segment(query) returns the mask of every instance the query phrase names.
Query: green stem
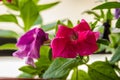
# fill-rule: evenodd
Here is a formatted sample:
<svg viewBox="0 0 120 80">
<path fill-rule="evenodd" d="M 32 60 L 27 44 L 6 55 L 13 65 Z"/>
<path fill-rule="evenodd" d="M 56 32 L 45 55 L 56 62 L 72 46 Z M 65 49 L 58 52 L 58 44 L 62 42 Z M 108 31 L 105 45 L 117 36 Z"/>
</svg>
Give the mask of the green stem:
<svg viewBox="0 0 120 80">
<path fill-rule="evenodd" d="M 78 67 L 76 67 L 76 80 L 78 80 Z"/>
</svg>

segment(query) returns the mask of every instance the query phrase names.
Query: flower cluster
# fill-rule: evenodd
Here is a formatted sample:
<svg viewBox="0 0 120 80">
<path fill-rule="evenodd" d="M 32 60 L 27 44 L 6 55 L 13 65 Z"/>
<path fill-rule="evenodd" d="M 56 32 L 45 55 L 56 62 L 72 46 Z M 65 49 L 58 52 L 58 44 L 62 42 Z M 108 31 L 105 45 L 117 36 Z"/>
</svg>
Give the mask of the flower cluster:
<svg viewBox="0 0 120 80">
<path fill-rule="evenodd" d="M 96 42 L 99 37 L 99 32 L 95 32 L 91 31 L 89 26 L 87 22 L 85 20 L 81 20 L 80 24 L 79 24 L 73 28 L 69 28 L 66 26 L 61 25 L 57 26 L 59 27 L 55 37 L 51 42 L 50 46 L 52 49 L 52 57 L 55 58 L 59 57 L 68 58 L 74 58 L 78 56 L 86 56 L 91 54 L 95 52 L 98 48 L 97 44 Z M 21 37 L 18 41 L 17 44 L 17 48 L 18 46 L 19 50 L 13 53 L 13 57 L 14 56 L 21 58 L 25 57 L 27 58 L 27 62 L 26 63 L 30 65 L 35 66 L 33 60 L 33 59 L 37 59 L 40 58 L 39 52 L 40 48 L 43 44 L 44 42 L 48 40 L 48 34 L 43 31 L 43 30 L 39 28 L 35 28 L 27 32 L 22 36 Z"/>
</svg>

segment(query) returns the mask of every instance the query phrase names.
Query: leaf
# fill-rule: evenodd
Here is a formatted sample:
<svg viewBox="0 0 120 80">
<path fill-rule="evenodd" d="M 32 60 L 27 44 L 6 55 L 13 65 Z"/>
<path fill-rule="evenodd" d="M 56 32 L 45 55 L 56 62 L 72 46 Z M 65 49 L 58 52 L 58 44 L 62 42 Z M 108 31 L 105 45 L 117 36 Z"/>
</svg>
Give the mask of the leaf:
<svg viewBox="0 0 120 80">
<path fill-rule="evenodd" d="M 10 14 L 3 14 L 5 15 L 0 15 L 0 22 L 13 22 L 17 24 L 18 24 L 17 20 L 15 16 Z"/>
<path fill-rule="evenodd" d="M 20 68 L 19 69 L 19 70 L 32 75 L 36 75 L 37 73 L 37 71 L 34 67 L 30 66 L 24 66 Z"/>
<path fill-rule="evenodd" d="M 110 42 L 110 46 L 113 48 L 114 48 L 118 47 L 120 39 L 119 37 L 120 35 L 118 34 L 113 34 L 113 33 L 109 35 Z"/>
<path fill-rule="evenodd" d="M 31 0 L 29 0 L 25 3 L 24 3 L 20 10 L 21 16 L 23 20 L 24 24 L 24 30 L 27 31 L 28 31 L 35 22 L 39 15 L 39 12 L 37 11 L 37 7 L 33 1 Z"/>
<path fill-rule="evenodd" d="M 83 13 L 92 14 L 93 15 L 98 19 L 101 17 L 99 16 L 101 15 L 97 14 L 97 12 L 90 10 L 86 10 L 88 11 L 84 11 Z"/>
<path fill-rule="evenodd" d="M 75 67 L 79 65 L 79 60 L 75 59 L 66 59 L 62 58 L 59 58 L 55 59 L 47 70 L 43 75 L 43 78 L 46 79 L 58 79 L 67 77 L 68 73 L 69 75 L 70 70 L 71 70 Z"/>
<path fill-rule="evenodd" d="M 82 70 L 78 70 L 78 74 L 76 69 L 74 69 L 74 71 L 72 74 L 72 76 L 71 80 L 91 80 L 89 76 L 86 72 Z M 78 78 L 75 77 L 78 75 Z"/>
<path fill-rule="evenodd" d="M 68 19 L 67 26 L 71 28 L 73 27 L 73 26 L 72 22 L 69 20 Z"/>
<path fill-rule="evenodd" d="M 0 37 L 7 38 L 18 38 L 18 34 L 12 31 L 8 30 L 0 30 Z"/>
<path fill-rule="evenodd" d="M 34 76 L 30 74 L 26 73 L 22 73 L 17 77 L 20 78 L 34 78 Z"/>
<path fill-rule="evenodd" d="M 98 39 L 97 42 L 97 43 L 101 44 L 108 45 L 111 43 L 107 40 L 105 39 Z"/>
<path fill-rule="evenodd" d="M 5 4 L 6 7 L 13 10 L 18 11 L 19 9 L 16 5 L 10 4 Z"/>
<path fill-rule="evenodd" d="M 118 47 L 115 52 L 115 53 L 112 57 L 110 61 L 111 64 L 113 64 L 119 61 L 120 59 L 120 46 L 118 46 Z"/>
<path fill-rule="evenodd" d="M 108 9 L 107 13 L 106 20 L 112 20 L 113 18 L 113 16 L 110 9 Z"/>
<path fill-rule="evenodd" d="M 40 0 L 33 0 L 33 2 L 37 4 Z"/>
<path fill-rule="evenodd" d="M 14 46 L 16 45 L 12 43 L 8 43 L 6 44 L 0 45 L 0 50 L 17 50 L 16 46 Z"/>
<path fill-rule="evenodd" d="M 98 22 L 99 21 L 95 21 L 95 22 L 90 24 L 90 25 L 92 29 L 93 30 L 96 26 Z"/>
<path fill-rule="evenodd" d="M 48 31 L 52 30 L 56 28 L 57 22 L 53 22 L 45 25 L 42 25 L 41 27 L 44 31 Z M 67 20 L 65 19 L 63 20 L 60 21 L 63 22 Z"/>
<path fill-rule="evenodd" d="M 88 73 L 91 78 L 91 80 L 97 80 L 95 79 L 100 80 L 119 80 L 117 74 L 115 72 L 113 67 L 111 67 L 113 66 L 107 63 L 108 62 L 97 61 L 95 62 L 90 65 L 88 65 Z"/>
<path fill-rule="evenodd" d="M 109 9 L 116 8 L 120 8 L 120 3 L 118 2 L 108 2 L 104 3 L 93 8 L 92 10 L 103 9 Z"/>
<path fill-rule="evenodd" d="M 51 61 L 49 59 L 49 53 L 50 47 L 48 46 L 42 46 L 40 49 L 40 57 L 36 63 L 35 62 L 36 66 L 36 69 L 39 76 L 40 77 L 42 77 L 43 74 L 48 68 L 51 63 Z"/>
<path fill-rule="evenodd" d="M 40 25 L 41 24 L 42 26 L 43 20 L 41 15 L 39 15 L 34 24 L 35 25 Z"/>
<path fill-rule="evenodd" d="M 103 10 L 101 9 L 100 8 L 101 18 L 103 18 L 104 20 L 105 15 Z"/>
<path fill-rule="evenodd" d="M 42 4 L 38 5 L 38 11 L 42 11 L 50 8 L 60 3 L 58 0 L 57 2 L 55 2 L 47 4 Z"/>
<path fill-rule="evenodd" d="M 119 17 L 116 23 L 116 28 L 120 28 L 120 19 Z"/>
</svg>

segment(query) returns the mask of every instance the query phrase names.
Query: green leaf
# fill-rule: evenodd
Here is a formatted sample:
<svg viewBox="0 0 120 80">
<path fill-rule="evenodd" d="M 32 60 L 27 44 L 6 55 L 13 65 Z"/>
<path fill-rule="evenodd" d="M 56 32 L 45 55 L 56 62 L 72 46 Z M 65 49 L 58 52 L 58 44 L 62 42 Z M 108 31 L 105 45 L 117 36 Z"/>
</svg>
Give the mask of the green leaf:
<svg viewBox="0 0 120 80">
<path fill-rule="evenodd" d="M 107 45 L 109 45 L 110 42 L 108 40 L 104 39 L 99 39 L 98 38 L 97 43 Z"/>
<path fill-rule="evenodd" d="M 46 79 L 55 79 L 66 78 L 70 71 L 71 70 L 75 67 L 79 65 L 79 60 L 75 59 L 66 59 L 62 58 L 59 58 L 55 59 L 47 70 L 43 75 L 43 78 Z"/>
<path fill-rule="evenodd" d="M 40 0 L 33 0 L 33 2 L 37 4 Z"/>
<path fill-rule="evenodd" d="M 59 2 L 60 4 L 59 0 L 58 2 L 55 2 L 46 4 L 42 4 L 38 5 L 38 11 L 42 11 L 50 8 L 58 4 Z"/>
<path fill-rule="evenodd" d="M 45 31 L 49 31 L 55 29 L 58 22 L 54 22 L 44 25 L 42 25 L 41 28 Z M 63 20 L 60 21 L 63 22 L 67 20 L 65 19 Z"/>
<path fill-rule="evenodd" d="M 20 10 L 22 7 L 24 7 L 24 6 L 27 2 L 29 0 L 18 0 L 18 5 Z"/>
<path fill-rule="evenodd" d="M 29 0 L 25 3 L 24 3 L 20 10 L 21 16 L 23 20 L 24 24 L 24 30 L 27 31 L 28 31 L 35 22 L 39 15 L 39 12 L 37 11 L 37 7 L 33 1 L 31 0 Z"/>
<path fill-rule="evenodd" d="M 110 45 L 113 49 L 114 48 L 118 47 L 120 40 L 119 36 L 120 36 L 119 34 L 110 34 L 109 37 L 110 41 Z"/>
<path fill-rule="evenodd" d="M 67 26 L 71 28 L 73 27 L 73 26 L 72 22 L 69 20 L 68 19 Z"/>
<path fill-rule="evenodd" d="M 20 78 L 34 78 L 34 76 L 30 74 L 26 73 L 22 73 L 17 77 Z"/>
<path fill-rule="evenodd" d="M 16 46 L 14 46 L 16 45 L 12 43 L 8 43 L 6 44 L 0 45 L 0 50 L 17 50 Z"/>
<path fill-rule="evenodd" d="M 95 19 L 96 17 L 99 21 L 100 15 L 96 12 L 91 10 L 87 10 L 87 11 L 82 12 L 84 13 L 91 14 L 95 16 Z"/>
<path fill-rule="evenodd" d="M 20 9 L 15 5 L 9 4 L 5 4 L 6 7 L 13 10 L 18 11 Z"/>
<path fill-rule="evenodd" d="M 49 59 L 49 53 L 50 47 L 48 46 L 41 46 L 40 51 L 40 57 L 36 63 L 35 62 L 36 66 L 37 74 L 40 76 L 38 77 L 42 77 L 43 74 L 47 69 L 51 63 L 51 61 Z"/>
<path fill-rule="evenodd" d="M 39 15 L 34 24 L 35 25 L 40 25 L 41 24 L 42 25 L 43 24 L 43 20 L 41 15 Z"/>
<path fill-rule="evenodd" d="M 3 0 L 3 3 L 7 8 L 17 11 L 19 10 L 18 4 L 18 0 L 13 0 L 9 3 L 7 0 Z"/>
<path fill-rule="evenodd" d="M 102 9 L 107 9 L 116 8 L 120 8 L 120 3 L 118 2 L 108 2 L 104 3 L 93 8 L 93 10 Z"/>
<path fill-rule="evenodd" d="M 74 69 L 74 72 L 72 73 L 72 77 L 71 80 L 91 80 L 88 74 L 84 71 L 83 70 L 79 70 L 78 71 L 76 69 Z M 78 78 L 75 77 L 78 75 Z M 78 72 L 78 73 L 77 72 Z"/>
<path fill-rule="evenodd" d="M 120 46 L 118 46 L 118 47 L 115 52 L 115 53 L 112 57 L 110 61 L 111 64 L 113 64 L 119 61 L 120 59 Z"/>
<path fill-rule="evenodd" d="M 17 24 L 18 23 L 16 17 L 14 15 L 8 14 L 3 14 L 5 15 L 0 15 L 0 22 L 13 22 Z"/>
<path fill-rule="evenodd" d="M 19 69 L 19 70 L 32 75 L 36 75 L 37 73 L 37 71 L 34 67 L 30 66 L 24 66 L 20 68 Z"/>
<path fill-rule="evenodd" d="M 119 18 L 116 23 L 116 28 L 120 28 L 120 18 Z"/>
<path fill-rule="evenodd" d="M 106 20 L 112 20 L 113 18 L 113 16 L 110 9 L 108 9 L 107 13 Z"/>
<path fill-rule="evenodd" d="M 99 21 L 95 21 L 95 22 L 90 24 L 90 25 L 92 29 L 93 30 L 96 26 L 98 22 Z"/>
<path fill-rule="evenodd" d="M 0 37 L 7 38 L 18 38 L 18 34 L 12 31 L 8 30 L 0 30 Z"/>
<path fill-rule="evenodd" d="M 101 9 L 100 8 L 101 18 L 103 18 L 104 20 L 105 16 L 104 11 Z"/>
<path fill-rule="evenodd" d="M 97 80 L 95 79 L 100 80 L 119 80 L 117 74 L 115 72 L 113 67 L 111 67 L 113 66 L 109 64 L 106 62 L 98 61 L 96 62 L 95 62 L 90 65 L 88 65 L 88 73 L 92 80 Z"/>
</svg>

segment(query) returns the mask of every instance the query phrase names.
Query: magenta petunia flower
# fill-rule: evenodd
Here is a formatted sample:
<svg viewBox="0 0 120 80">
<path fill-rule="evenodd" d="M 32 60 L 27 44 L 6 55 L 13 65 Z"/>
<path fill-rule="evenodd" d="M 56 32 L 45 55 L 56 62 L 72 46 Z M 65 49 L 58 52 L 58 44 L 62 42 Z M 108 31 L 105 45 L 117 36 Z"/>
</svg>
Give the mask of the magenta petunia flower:
<svg viewBox="0 0 120 80">
<path fill-rule="evenodd" d="M 74 58 L 78 55 L 82 56 L 86 56 L 91 54 L 97 50 L 98 48 L 97 44 L 96 42 L 99 36 L 99 32 L 93 32 L 91 31 L 89 26 L 87 22 L 86 21 L 82 19 L 80 23 L 81 24 L 79 24 L 76 26 L 72 28 L 69 28 L 65 26 L 61 25 L 59 25 L 58 32 L 57 30 L 56 37 L 52 40 L 51 45 L 52 51 L 53 55 L 52 53 L 53 58 L 59 57 L 68 58 Z"/>
<path fill-rule="evenodd" d="M 22 58 L 26 57 L 27 59 L 26 63 L 30 65 L 35 66 L 34 63 L 33 59 L 38 59 L 40 57 L 39 52 L 41 45 L 43 45 L 44 41 L 48 40 L 48 34 L 43 31 L 43 30 L 39 28 L 35 28 L 29 31 L 20 38 L 17 43 L 16 46 L 19 48 L 18 51 L 14 52 L 13 55 L 14 56 L 21 58 Z"/>
</svg>

